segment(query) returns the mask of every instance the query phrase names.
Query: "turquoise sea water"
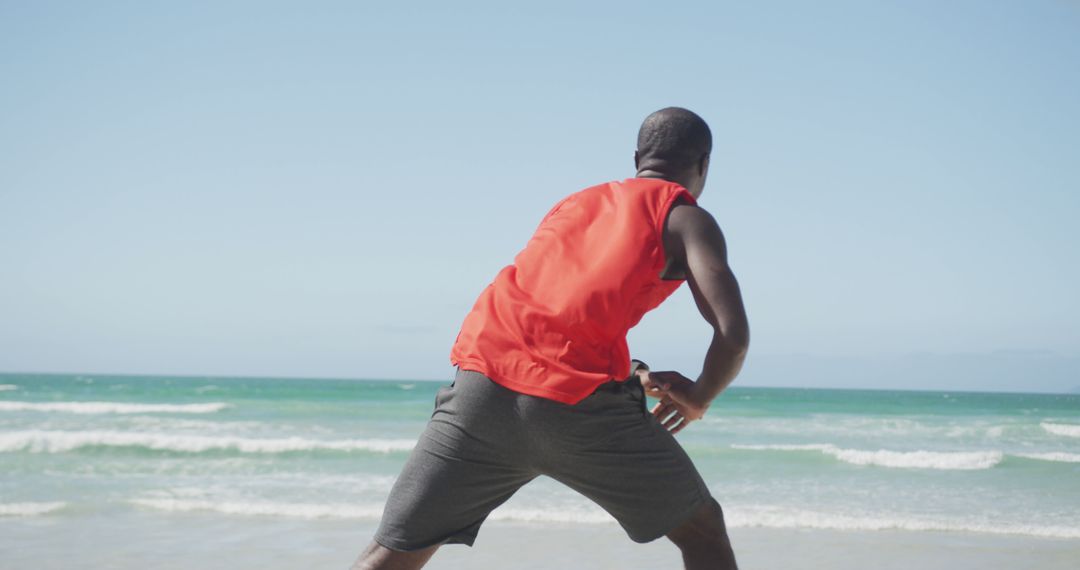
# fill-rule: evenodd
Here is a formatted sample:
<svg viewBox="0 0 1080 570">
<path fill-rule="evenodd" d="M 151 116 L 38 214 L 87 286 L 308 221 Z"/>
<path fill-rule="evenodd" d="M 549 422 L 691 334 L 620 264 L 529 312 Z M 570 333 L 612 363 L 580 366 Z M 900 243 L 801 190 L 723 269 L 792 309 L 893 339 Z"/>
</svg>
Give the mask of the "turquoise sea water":
<svg viewBox="0 0 1080 570">
<path fill-rule="evenodd" d="M 354 520 L 374 524 L 394 479 L 431 412 L 438 383 L 347 380 L 0 374 L 0 523 L 9 527 L 78 518 L 129 519 L 168 526 L 192 512 L 238 521 Z M 731 527 L 923 532 L 932 531 L 1063 540 L 1080 540 L 1080 395 L 961 393 L 747 388 L 732 387 L 715 403 L 708 416 L 678 435 L 723 506 Z M 566 527 L 615 524 L 603 511 L 550 480 L 539 479 L 492 514 L 492 520 Z"/>
</svg>

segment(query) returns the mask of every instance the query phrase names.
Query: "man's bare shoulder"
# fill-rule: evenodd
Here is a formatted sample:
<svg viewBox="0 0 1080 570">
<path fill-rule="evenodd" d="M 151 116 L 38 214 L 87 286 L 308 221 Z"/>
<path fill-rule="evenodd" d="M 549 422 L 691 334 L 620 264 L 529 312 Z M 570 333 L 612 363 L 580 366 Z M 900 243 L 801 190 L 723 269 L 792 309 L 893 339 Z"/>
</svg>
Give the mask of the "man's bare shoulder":
<svg viewBox="0 0 1080 570">
<path fill-rule="evenodd" d="M 688 251 L 700 252 L 704 250 L 719 259 L 726 257 L 726 249 L 722 233 L 714 217 L 708 211 L 686 199 L 680 198 L 670 209 L 665 223 L 662 237 L 666 256 L 665 267 L 661 274 L 662 279 L 686 279 L 688 270 L 687 257 Z"/>
<path fill-rule="evenodd" d="M 719 225 L 713 215 L 701 206 L 684 199 L 679 199 L 672 207 L 668 215 L 667 223 L 665 225 L 665 234 L 670 233 L 674 237 L 686 238 L 694 235 L 711 234 L 720 231 Z"/>
</svg>

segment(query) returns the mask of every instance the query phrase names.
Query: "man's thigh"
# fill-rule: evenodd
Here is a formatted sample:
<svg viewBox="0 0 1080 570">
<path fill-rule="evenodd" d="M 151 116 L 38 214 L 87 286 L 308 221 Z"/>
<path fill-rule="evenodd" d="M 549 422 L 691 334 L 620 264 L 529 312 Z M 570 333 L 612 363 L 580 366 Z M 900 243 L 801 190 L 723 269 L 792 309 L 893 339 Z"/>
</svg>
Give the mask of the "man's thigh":
<svg viewBox="0 0 1080 570">
<path fill-rule="evenodd" d="M 485 386 L 462 380 L 460 373 L 454 385 L 443 388 L 437 397 L 435 412 L 394 485 L 386 504 L 375 541 L 386 547 L 398 551 L 413 551 L 444 543 L 472 544 L 481 525 L 491 511 L 508 499 L 523 485 L 537 476 L 523 461 L 523 454 L 515 441 L 519 438 L 513 418 L 501 417 L 499 412 L 492 410 L 492 416 L 483 416 L 484 411 L 500 405 L 491 401 Z"/>
<path fill-rule="evenodd" d="M 545 455 L 544 473 L 565 484 L 594 501 L 618 521 L 633 541 L 646 542 L 660 538 L 679 526 L 711 500 L 707 486 L 681 445 L 645 409 L 644 394 L 638 382 L 629 381 L 590 396 L 574 414 L 576 421 L 570 422 L 562 435 L 552 434 L 551 440 L 558 448 Z"/>
</svg>

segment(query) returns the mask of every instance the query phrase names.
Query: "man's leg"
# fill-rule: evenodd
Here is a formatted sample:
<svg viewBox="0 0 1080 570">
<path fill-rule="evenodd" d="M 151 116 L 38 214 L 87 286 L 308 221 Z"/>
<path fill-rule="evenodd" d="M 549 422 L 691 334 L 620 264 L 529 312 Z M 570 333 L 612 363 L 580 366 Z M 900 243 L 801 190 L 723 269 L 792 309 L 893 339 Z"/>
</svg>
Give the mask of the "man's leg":
<svg viewBox="0 0 1080 570">
<path fill-rule="evenodd" d="M 513 402 L 517 395 L 475 372 L 459 371 L 453 385 L 440 389 L 432 417 L 394 483 L 373 541 L 357 560 L 354 568 L 405 569 L 421 568 L 442 544 L 473 544 L 479 529 L 490 512 L 512 496 L 520 487 L 538 476 L 528 464 L 532 456 L 524 423 L 517 416 Z"/>
<path fill-rule="evenodd" d="M 720 509 L 686 451 L 646 408 L 644 390 L 635 377 L 621 383 L 604 384 L 583 401 L 573 406 L 535 405 L 522 407 L 528 413 L 532 428 L 541 435 L 544 453 L 536 458 L 541 471 L 594 501 L 618 521 L 633 541 L 643 543 L 667 536 L 680 548 L 687 568 L 693 570 L 704 568 L 734 570 L 736 566 Z"/>
<path fill-rule="evenodd" d="M 436 551 L 440 545 L 432 546 L 418 551 L 404 552 L 392 550 L 372 541 L 369 547 L 362 553 L 353 566 L 351 570 L 417 570 L 423 567 Z"/>
<path fill-rule="evenodd" d="M 704 505 L 684 523 L 666 535 L 681 550 L 685 568 L 689 570 L 736 570 L 735 557 L 726 530 L 721 507 L 713 498 Z"/>
</svg>

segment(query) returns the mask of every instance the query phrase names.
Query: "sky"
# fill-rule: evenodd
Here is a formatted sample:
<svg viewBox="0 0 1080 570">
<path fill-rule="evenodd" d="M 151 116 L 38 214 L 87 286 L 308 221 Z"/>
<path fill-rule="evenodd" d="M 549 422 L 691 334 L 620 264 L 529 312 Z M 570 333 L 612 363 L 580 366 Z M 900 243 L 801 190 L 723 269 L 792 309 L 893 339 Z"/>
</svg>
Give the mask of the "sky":
<svg viewBox="0 0 1080 570">
<path fill-rule="evenodd" d="M 714 214 L 726 234 L 732 266 L 741 284 L 752 328 L 751 354 L 736 385 L 1042 391 L 1080 391 L 1080 6 L 1068 1 L 988 2 L 485 2 L 0 2 L 0 371 L 433 379 L 450 378 L 449 351 L 462 320 L 481 290 L 519 251 L 551 204 L 580 188 L 632 176 L 636 129 L 648 113 L 671 104 L 691 108 L 710 123 L 715 138 L 711 170 L 700 204 Z M 653 366 L 697 376 L 711 334 L 684 287 L 630 333 L 631 352 Z"/>
</svg>

